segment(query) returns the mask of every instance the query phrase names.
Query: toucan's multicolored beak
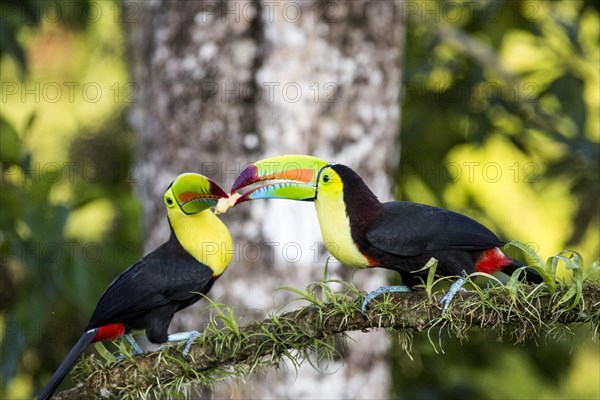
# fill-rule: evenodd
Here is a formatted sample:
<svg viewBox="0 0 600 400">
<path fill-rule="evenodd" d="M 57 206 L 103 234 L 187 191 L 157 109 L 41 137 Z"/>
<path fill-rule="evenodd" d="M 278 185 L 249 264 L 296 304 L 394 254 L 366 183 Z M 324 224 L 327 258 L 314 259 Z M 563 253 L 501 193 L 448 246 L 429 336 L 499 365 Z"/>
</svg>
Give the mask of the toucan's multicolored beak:
<svg viewBox="0 0 600 400">
<path fill-rule="evenodd" d="M 171 186 L 171 190 L 181 210 L 186 214 L 194 214 L 216 206 L 220 198 L 228 198 L 228 194 L 221 189 L 218 185 L 203 175 L 192 173 L 184 173 L 177 177 Z"/>
<path fill-rule="evenodd" d="M 235 205 L 248 200 L 277 198 L 306 201 L 313 201 L 316 195 L 316 185 L 319 171 L 323 166 L 328 165 L 327 161 L 315 157 L 303 155 L 285 155 L 266 158 L 251 164 L 242 171 L 232 186 L 231 195 L 237 193 L 238 197 L 234 204 Z"/>
</svg>

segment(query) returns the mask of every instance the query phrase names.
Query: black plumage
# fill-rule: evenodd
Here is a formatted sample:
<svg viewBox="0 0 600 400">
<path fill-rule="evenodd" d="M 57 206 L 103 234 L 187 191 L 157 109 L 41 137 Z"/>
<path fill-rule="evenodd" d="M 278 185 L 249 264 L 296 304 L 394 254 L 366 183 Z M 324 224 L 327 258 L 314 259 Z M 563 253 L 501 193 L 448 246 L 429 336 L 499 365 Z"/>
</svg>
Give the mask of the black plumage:
<svg viewBox="0 0 600 400">
<path fill-rule="evenodd" d="M 154 343 L 165 343 L 168 339 L 168 328 L 173 317 L 176 312 L 194 303 L 210 290 L 216 278 L 210 268 L 193 258 L 181 245 L 172 229 L 168 241 L 120 274 L 109 286 L 101 297 L 83 334 L 56 371 L 39 396 L 40 400 L 50 399 L 55 390 L 88 345 L 93 342 L 112 339 L 134 329 L 145 329 L 147 338 Z"/>
<path fill-rule="evenodd" d="M 201 294 L 208 293 L 214 282 L 212 270 L 192 257 L 180 244 L 172 230 L 169 240 L 122 273 L 109 285 L 96 306 L 86 330 L 104 326 L 114 323 L 124 323 L 126 333 L 134 329 L 146 329 L 146 335 L 152 343 L 161 343 L 167 341 L 167 330 L 174 314 L 178 311 L 189 306 L 201 298 Z"/>
<path fill-rule="evenodd" d="M 478 222 L 464 215 L 449 210 L 422 204 L 404 201 L 396 201 L 381 203 L 364 182 L 361 177 L 348 167 L 340 164 L 334 164 L 330 167 L 339 175 L 343 183 L 344 201 L 351 228 L 351 235 L 361 253 L 368 258 L 372 266 L 394 270 L 400 273 L 404 284 L 411 287 L 420 282 L 419 277 L 427 273 L 414 274 L 420 269 L 434 256 L 439 262 L 437 273 L 448 276 L 474 273 L 483 254 L 488 251 L 494 251 L 505 244 L 493 232 Z M 509 273 L 522 266 L 520 262 L 498 253 L 498 269 Z M 527 279 L 534 282 L 541 282 L 541 277 L 534 270 L 528 269 Z"/>
<path fill-rule="evenodd" d="M 188 340 L 183 355 L 187 353 L 192 340 L 198 336 L 198 332 L 181 332 L 172 336 L 168 335 L 168 328 L 175 313 L 193 304 L 209 291 L 217 278 L 222 274 L 231 258 L 227 251 L 215 257 L 207 257 L 203 245 L 209 241 L 217 241 L 227 247 L 231 246 L 231 237 L 226 227 L 209 209 L 217 205 L 219 199 L 229 197 L 220 187 L 204 176 L 192 173 L 185 173 L 178 176 L 167 189 L 163 198 L 171 231 L 169 239 L 165 243 L 120 274 L 108 287 L 101 297 L 82 336 L 63 361 L 40 395 L 39 400 L 48 400 L 88 344 L 117 338 L 134 330 L 144 329 L 147 337 L 152 343 L 163 343 L 169 341 Z M 142 351 L 136 344 L 131 342 L 137 353 Z M 206 265 L 201 260 L 211 265 Z"/>
</svg>

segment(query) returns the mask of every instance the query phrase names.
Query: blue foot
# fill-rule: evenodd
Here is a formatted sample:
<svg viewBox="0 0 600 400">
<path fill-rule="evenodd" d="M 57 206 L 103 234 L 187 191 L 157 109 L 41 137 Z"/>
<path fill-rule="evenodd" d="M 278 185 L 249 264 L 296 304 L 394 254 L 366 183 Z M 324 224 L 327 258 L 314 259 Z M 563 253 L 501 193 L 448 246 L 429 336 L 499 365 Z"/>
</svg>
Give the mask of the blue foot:
<svg viewBox="0 0 600 400">
<path fill-rule="evenodd" d="M 125 334 L 124 336 L 127 341 L 129 342 L 132 347 L 134 351 L 133 356 L 138 355 L 143 353 L 143 351 L 139 345 L 137 343 L 131 334 Z"/>
<path fill-rule="evenodd" d="M 399 286 L 393 286 L 381 287 L 369 293 L 365 298 L 362 305 L 361 310 L 364 317 L 366 314 L 367 308 L 370 302 L 376 297 L 382 294 L 387 293 L 392 293 L 409 292 L 412 290 L 403 284 Z"/>
<path fill-rule="evenodd" d="M 201 333 L 194 331 L 189 332 L 182 332 L 168 335 L 168 342 L 175 342 L 186 341 L 186 345 L 182 353 L 182 355 L 185 359 L 190 349 L 193 340 L 201 336 Z"/>
<path fill-rule="evenodd" d="M 134 350 L 133 354 L 130 355 L 132 356 L 136 356 L 142 354 L 143 354 L 143 350 L 141 348 L 137 343 L 131 334 L 125 334 L 124 337 L 129 343 L 133 349 Z M 119 354 L 121 355 L 115 357 L 114 361 L 121 361 L 127 358 L 128 357 L 123 354 Z"/>
<path fill-rule="evenodd" d="M 466 279 L 460 278 L 455 282 L 454 282 L 445 296 L 441 299 L 440 303 L 444 305 L 442 310 L 442 314 L 445 314 L 452 300 L 456 294 L 460 291 L 466 292 L 466 290 L 462 287 Z"/>
</svg>

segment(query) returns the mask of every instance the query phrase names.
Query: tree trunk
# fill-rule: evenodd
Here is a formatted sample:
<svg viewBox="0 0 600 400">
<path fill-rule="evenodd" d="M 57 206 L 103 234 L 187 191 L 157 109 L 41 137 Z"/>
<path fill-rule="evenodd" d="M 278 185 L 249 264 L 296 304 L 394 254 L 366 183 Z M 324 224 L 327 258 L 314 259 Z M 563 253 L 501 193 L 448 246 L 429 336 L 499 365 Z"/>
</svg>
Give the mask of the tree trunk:
<svg viewBox="0 0 600 400">
<path fill-rule="evenodd" d="M 400 61 L 404 36 L 398 2 L 364 1 L 338 2 L 318 1 L 277 2 L 256 0 L 235 2 L 161 1 L 124 3 L 124 15 L 134 15 L 126 24 L 134 84 L 139 91 L 130 118 L 141 137 L 137 186 L 143 202 L 147 252 L 166 239 L 168 230 L 161 198 L 168 184 L 181 172 L 192 171 L 207 175 L 228 190 L 237 174 L 248 163 L 267 156 L 289 153 L 308 154 L 348 165 L 359 172 L 381 200 L 389 200 L 398 159 L 397 130 L 399 125 Z M 312 204 L 283 201 L 256 201 L 234 208 L 223 217 L 236 243 L 236 254 L 226 273 L 214 286 L 209 297 L 236 308 L 237 315 L 257 319 L 285 304 L 292 296 L 275 290 L 283 285 L 301 288 L 322 277 L 327 258 Z M 217 396 L 240 398 L 383 398 L 388 396 L 389 374 L 386 356 L 390 344 L 384 332 L 374 335 L 355 334 L 349 346 L 340 349 L 343 358 L 325 368 L 327 375 L 303 365 L 297 372 L 291 367 L 247 378 L 248 385 L 221 388 Z M 200 329 L 207 316 L 203 300 L 175 317 L 170 331 Z M 383 271 L 364 271 L 353 276 L 358 287 L 368 291 L 384 283 Z M 330 261 L 328 276 L 351 280 L 353 270 Z"/>
</svg>

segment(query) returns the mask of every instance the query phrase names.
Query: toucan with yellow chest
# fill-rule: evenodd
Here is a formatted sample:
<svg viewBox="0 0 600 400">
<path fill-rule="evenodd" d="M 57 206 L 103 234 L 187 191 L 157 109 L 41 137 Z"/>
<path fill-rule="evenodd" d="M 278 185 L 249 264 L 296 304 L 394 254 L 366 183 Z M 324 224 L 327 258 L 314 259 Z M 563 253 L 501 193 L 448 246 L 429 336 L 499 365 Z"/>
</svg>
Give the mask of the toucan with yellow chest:
<svg viewBox="0 0 600 400">
<path fill-rule="evenodd" d="M 170 227 L 170 236 L 167 241 L 119 275 L 108 287 L 100 299 L 83 334 L 64 360 L 41 393 L 39 399 L 49 399 L 89 343 L 115 339 L 124 334 L 138 354 L 141 350 L 129 335 L 132 330 L 144 330 L 150 342 L 157 343 L 187 340 L 184 356 L 188 351 L 192 339 L 200 335 L 197 331 L 168 334 L 168 328 L 175 313 L 193 304 L 206 294 L 225 270 L 232 257 L 233 249 L 231 236 L 227 228 L 210 208 L 217 205 L 219 199 L 229 197 L 218 185 L 202 175 L 188 173 L 178 176 L 165 193 L 164 202 Z"/>
<path fill-rule="evenodd" d="M 358 174 L 345 165 L 332 163 L 314 157 L 302 155 L 288 155 L 267 158 L 249 165 L 238 176 L 231 190 L 228 207 L 250 200 L 277 198 L 314 202 L 324 243 L 330 253 L 340 262 L 354 268 L 368 268 L 379 267 L 400 272 L 404 286 L 381 288 L 370 293 L 363 304 L 363 315 L 370 300 L 381 293 L 389 292 L 408 291 L 423 278 L 427 271 L 417 272 L 433 257 L 438 260 L 437 273 L 444 276 L 460 276 L 476 272 L 494 273 L 500 271 L 510 274 L 524 265 L 506 255 L 499 249 L 505 244 L 493 232 L 475 220 L 456 212 L 423 204 L 405 201 L 380 202 Z M 464 281 L 461 277 L 452 287 L 443 300 L 445 311 L 454 295 L 461 287 Z M 525 268 L 526 279 L 539 284 L 543 279 L 534 269 Z"/>
</svg>

